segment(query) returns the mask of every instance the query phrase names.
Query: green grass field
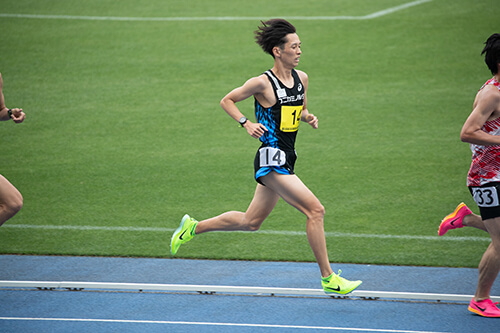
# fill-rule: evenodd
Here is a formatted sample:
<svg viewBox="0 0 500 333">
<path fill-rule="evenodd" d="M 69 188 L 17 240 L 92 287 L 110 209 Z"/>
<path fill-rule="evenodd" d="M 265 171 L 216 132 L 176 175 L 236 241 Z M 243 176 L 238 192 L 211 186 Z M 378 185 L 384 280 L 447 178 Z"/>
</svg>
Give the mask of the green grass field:
<svg viewBox="0 0 500 333">
<path fill-rule="evenodd" d="M 12 17 L 4 14 L 22 14 L 115 17 L 235 17 L 362 16 L 408 3 L 413 0 L 209 1 L 113 0 L 0 0 L 0 64 L 7 106 L 24 108 L 28 118 L 21 126 L 10 122 L 0 123 L 1 145 L 0 172 L 24 194 L 24 208 L 0 229 L 0 253 L 168 257 L 171 232 L 186 212 L 201 220 L 229 210 L 245 210 L 254 193 L 253 158 L 259 144 L 235 124 L 218 105 L 221 98 L 234 87 L 272 67 L 272 58 L 262 52 L 252 39 L 259 19 L 229 20 L 126 21 Z M 491 76 L 480 55 L 486 37 L 498 31 L 498 0 L 434 0 L 376 18 L 364 20 L 290 20 L 298 29 L 303 52 L 299 68 L 309 74 L 308 108 L 321 119 L 318 131 L 302 125 L 298 139 L 296 172 L 326 206 L 325 229 L 331 262 L 475 267 L 488 244 L 485 232 L 464 228 L 437 239 L 438 222 L 463 200 L 477 211 L 464 182 L 471 158 L 468 145 L 459 141 L 460 128 L 470 112 L 475 92 Z M 305 236 L 305 217 L 281 201 L 258 233 L 212 233 L 199 236 L 179 250 L 178 257 L 219 259 L 315 261 Z M 241 111 L 251 117 L 253 100 L 240 103 Z"/>
</svg>

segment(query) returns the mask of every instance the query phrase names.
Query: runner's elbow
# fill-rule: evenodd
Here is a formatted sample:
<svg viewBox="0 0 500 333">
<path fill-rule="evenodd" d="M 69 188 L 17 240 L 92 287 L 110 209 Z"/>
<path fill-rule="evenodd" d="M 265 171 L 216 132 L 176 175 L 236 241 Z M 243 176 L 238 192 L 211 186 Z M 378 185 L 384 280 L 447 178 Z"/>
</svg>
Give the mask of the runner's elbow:
<svg viewBox="0 0 500 333">
<path fill-rule="evenodd" d="M 463 142 L 467 143 L 471 143 L 472 135 L 468 131 L 462 130 L 460 134 L 460 140 Z"/>
<path fill-rule="evenodd" d="M 220 102 L 220 106 L 224 109 L 226 109 L 229 103 L 230 99 L 226 96 L 222 98 Z"/>
</svg>

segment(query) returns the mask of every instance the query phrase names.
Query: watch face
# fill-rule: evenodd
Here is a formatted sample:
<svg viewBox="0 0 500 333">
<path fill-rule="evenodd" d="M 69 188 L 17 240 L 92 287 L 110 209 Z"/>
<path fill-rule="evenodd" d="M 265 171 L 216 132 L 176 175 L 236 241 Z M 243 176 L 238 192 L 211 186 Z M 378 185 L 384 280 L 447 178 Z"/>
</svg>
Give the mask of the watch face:
<svg viewBox="0 0 500 333">
<path fill-rule="evenodd" d="M 239 122 L 240 124 L 244 124 L 247 120 L 247 118 L 245 117 L 241 117 L 243 118 L 240 118 Z"/>
</svg>

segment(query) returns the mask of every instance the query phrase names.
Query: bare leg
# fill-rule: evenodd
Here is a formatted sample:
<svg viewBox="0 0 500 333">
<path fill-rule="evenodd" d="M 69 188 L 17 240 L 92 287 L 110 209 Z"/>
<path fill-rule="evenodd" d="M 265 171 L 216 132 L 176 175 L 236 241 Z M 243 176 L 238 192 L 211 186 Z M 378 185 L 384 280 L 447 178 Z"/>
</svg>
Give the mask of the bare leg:
<svg viewBox="0 0 500 333">
<path fill-rule="evenodd" d="M 463 220 L 463 224 L 464 226 L 473 227 L 487 232 L 486 226 L 485 225 L 482 219 L 479 215 L 474 214 L 470 214 L 470 215 L 465 216 Z"/>
<path fill-rule="evenodd" d="M 0 175 L 0 226 L 6 221 L 12 217 L 22 208 L 23 202 L 23 198 L 20 192 L 4 177 Z"/>
<path fill-rule="evenodd" d="M 263 183 L 268 187 L 273 190 L 288 203 L 306 215 L 307 219 L 307 225 L 306 227 L 308 240 L 319 266 L 322 276 L 326 277 L 330 276 L 333 272 L 329 261 L 324 231 L 323 221 L 325 213 L 325 209 L 317 198 L 296 175 L 282 175 L 273 172 L 262 178 Z"/>
<path fill-rule="evenodd" d="M 254 197 L 246 212 L 230 211 L 209 219 L 198 222 L 195 232 L 197 234 L 213 231 L 234 231 L 238 230 L 249 231 L 253 231 L 258 230 L 263 222 L 269 215 L 275 206 L 280 197 L 306 215 L 307 219 L 307 228 L 306 226 L 308 240 L 320 268 L 322 276 L 326 277 L 330 276 L 333 272 L 331 268 L 328 256 L 324 232 L 323 219 L 325 213 L 324 208 L 315 196 L 302 182 L 296 175 L 282 175 L 272 172 L 261 179 L 266 186 L 257 185 Z"/>
<path fill-rule="evenodd" d="M 272 190 L 262 185 L 258 184 L 253 199 L 245 213 L 234 211 L 227 212 L 215 217 L 205 220 L 199 222 L 194 233 L 199 234 L 212 231 L 234 231 L 238 230 L 247 231 L 254 231 L 258 230 L 263 222 L 269 215 L 275 206 L 279 199 L 278 194 Z"/>
<path fill-rule="evenodd" d="M 474 300 L 479 301 L 490 298 L 490 292 L 493 284 L 500 270 L 500 217 L 492 219 L 489 219 L 483 222 L 492 239 L 492 242 L 485 252 L 481 260 L 478 268 L 479 272 L 478 284 Z"/>
</svg>

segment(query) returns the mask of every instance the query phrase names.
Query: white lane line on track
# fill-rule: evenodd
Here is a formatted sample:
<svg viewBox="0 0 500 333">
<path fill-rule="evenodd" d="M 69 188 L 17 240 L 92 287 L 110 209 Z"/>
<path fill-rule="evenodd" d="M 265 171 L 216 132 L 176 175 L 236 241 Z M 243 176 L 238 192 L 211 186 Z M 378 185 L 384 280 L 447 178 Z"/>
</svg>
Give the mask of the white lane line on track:
<svg viewBox="0 0 500 333">
<path fill-rule="evenodd" d="M 74 225 L 40 225 L 18 224 L 11 224 L 7 223 L 2 226 L 0 230 L 4 228 L 21 229 L 34 229 L 57 230 L 97 231 L 126 232 L 173 232 L 176 228 L 146 227 L 118 227 L 96 226 Z M 485 237 L 475 237 L 471 236 L 467 237 L 449 237 L 414 235 L 399 235 L 377 234 L 349 233 L 335 232 L 325 232 L 325 237 L 350 238 L 392 239 L 409 240 L 440 241 L 479 241 L 490 242 L 492 239 Z M 306 231 L 289 231 L 267 230 L 259 230 L 255 234 L 272 235 L 297 236 L 306 236 Z M 241 231 L 233 231 L 235 232 L 244 233 Z"/>
<path fill-rule="evenodd" d="M 327 298 L 331 296 L 326 294 L 323 289 L 273 287 L 253 286 L 202 285 L 170 284 L 136 283 L 102 282 L 66 281 L 22 281 L 0 280 L 0 288 L 10 288 L 8 289 L 18 288 L 27 289 L 89 291 L 116 291 L 143 292 L 165 292 L 188 293 L 203 293 L 225 295 L 237 295 L 242 296 L 246 295 L 255 296 L 255 295 L 273 297 L 285 296 L 306 297 L 320 297 Z M 458 302 L 469 302 L 473 295 L 457 294 L 424 293 L 418 292 L 384 291 L 355 290 L 344 296 L 348 298 L 354 297 L 356 298 L 378 300 L 378 299 L 389 300 L 412 300 L 439 302 L 443 301 Z M 489 296 L 493 302 L 500 301 L 500 296 Z"/>
<path fill-rule="evenodd" d="M 187 325 L 210 326 L 242 327 L 288 329 L 302 329 L 309 330 L 313 329 L 320 330 L 331 330 L 357 332 L 375 332 L 398 333 L 447 333 L 445 332 L 438 332 L 405 330 L 389 329 L 354 328 L 348 327 L 309 326 L 297 325 L 282 325 L 262 324 L 240 323 L 205 322 L 170 321 L 138 320 L 99 319 L 85 318 L 43 318 L 21 317 L 0 317 L 0 320 L 13 321 L 45 321 L 68 322 L 88 322 L 137 324 L 153 324 L 176 325 Z"/>
<path fill-rule="evenodd" d="M 0 13 L 0 17 L 13 18 L 44 19 L 86 20 L 99 21 L 166 21 L 164 22 L 176 21 L 259 21 L 266 18 L 261 17 L 234 17 L 230 16 L 212 17 L 125 17 L 103 16 L 86 16 L 64 15 L 50 15 L 26 14 Z M 366 15 L 362 16 L 284 16 L 283 19 L 294 20 L 368 20 L 378 18 L 408 8 L 432 1 L 433 0 L 418 0 L 389 8 Z"/>
</svg>

